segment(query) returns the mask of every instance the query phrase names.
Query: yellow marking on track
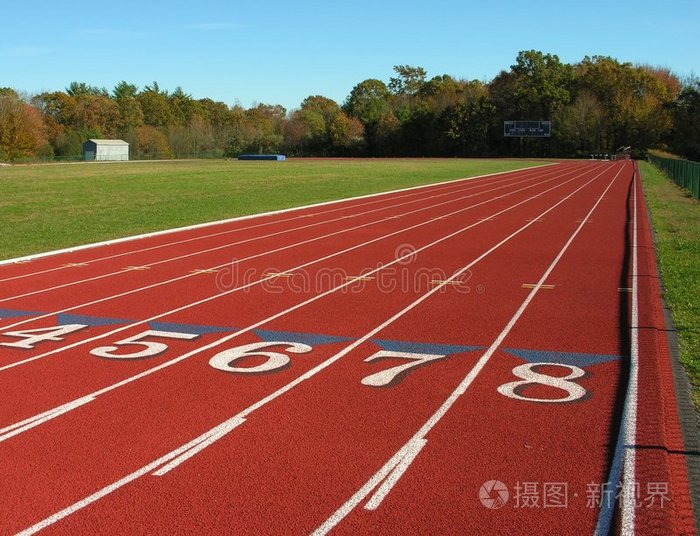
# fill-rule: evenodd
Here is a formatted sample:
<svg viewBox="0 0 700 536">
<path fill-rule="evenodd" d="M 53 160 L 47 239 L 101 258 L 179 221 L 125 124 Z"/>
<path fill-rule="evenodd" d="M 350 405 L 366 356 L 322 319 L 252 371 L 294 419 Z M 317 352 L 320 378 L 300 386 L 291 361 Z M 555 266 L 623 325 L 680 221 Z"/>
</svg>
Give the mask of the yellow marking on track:
<svg viewBox="0 0 700 536">
<path fill-rule="evenodd" d="M 376 277 L 364 276 L 347 276 L 344 280 L 351 281 L 368 281 L 376 279 L 374 278 Z"/>
<path fill-rule="evenodd" d="M 126 271 L 141 271 L 150 269 L 150 267 L 148 266 L 128 266 L 123 269 Z"/>
<path fill-rule="evenodd" d="M 13 264 L 27 264 L 33 262 L 29 259 L 25 259 L 23 260 L 18 260 L 13 262 Z"/>
<path fill-rule="evenodd" d="M 211 268 L 213 269 L 196 269 L 191 271 L 190 273 L 195 274 L 203 274 L 216 273 L 220 270 L 215 269 Z"/>
<path fill-rule="evenodd" d="M 268 278 L 277 277 L 283 277 L 288 278 L 293 276 L 295 274 L 287 273 L 269 272 L 264 274 L 264 277 L 270 277 Z"/>
<path fill-rule="evenodd" d="M 62 267 L 67 267 L 65 268 L 72 267 L 81 267 L 86 266 L 89 264 L 87 263 L 67 263 L 62 265 Z"/>
<path fill-rule="evenodd" d="M 575 221 L 577 222 L 575 223 L 593 223 L 593 220 L 589 219 L 587 220 L 579 219 Z"/>
<path fill-rule="evenodd" d="M 440 285 L 444 284 L 445 285 L 460 286 L 463 284 L 461 281 L 453 280 L 447 281 L 449 280 L 439 280 L 435 279 L 430 281 L 430 284 L 435 285 Z"/>
<path fill-rule="evenodd" d="M 539 286 L 540 289 L 551 290 L 555 288 L 555 285 L 548 285 L 544 284 Z M 538 286 L 535 284 L 522 284 L 522 288 L 531 289 L 532 289 Z"/>
</svg>

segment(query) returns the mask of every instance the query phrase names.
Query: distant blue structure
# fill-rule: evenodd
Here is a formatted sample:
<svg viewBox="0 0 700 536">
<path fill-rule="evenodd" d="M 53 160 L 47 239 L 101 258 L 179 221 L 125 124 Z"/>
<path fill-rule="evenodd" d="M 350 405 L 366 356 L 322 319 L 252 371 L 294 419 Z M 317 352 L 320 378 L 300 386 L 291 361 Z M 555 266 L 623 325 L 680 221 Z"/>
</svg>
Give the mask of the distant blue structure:
<svg viewBox="0 0 700 536">
<path fill-rule="evenodd" d="M 286 156 L 279 154 L 244 154 L 238 156 L 238 160 L 267 160 L 282 161 L 286 160 Z"/>
</svg>

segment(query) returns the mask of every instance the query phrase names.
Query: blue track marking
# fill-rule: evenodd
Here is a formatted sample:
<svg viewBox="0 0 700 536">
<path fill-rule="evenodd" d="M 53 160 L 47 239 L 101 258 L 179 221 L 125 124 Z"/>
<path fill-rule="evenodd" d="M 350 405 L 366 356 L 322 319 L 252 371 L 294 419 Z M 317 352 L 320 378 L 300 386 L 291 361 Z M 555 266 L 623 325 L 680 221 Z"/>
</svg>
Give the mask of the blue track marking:
<svg viewBox="0 0 700 536">
<path fill-rule="evenodd" d="M 112 325 L 127 324 L 131 323 L 131 320 L 99 317 L 79 315 L 61 313 L 57 315 L 57 325 L 80 324 L 91 326 L 107 326 Z"/>
<path fill-rule="evenodd" d="M 421 354 L 448 355 L 483 349 L 485 347 L 479 346 L 449 345 L 445 344 L 424 343 L 375 339 L 371 339 L 372 342 L 384 350 L 391 351 Z"/>
<path fill-rule="evenodd" d="M 188 333 L 201 335 L 211 333 L 216 333 L 236 331 L 238 328 L 231 327 L 209 326 L 194 324 L 189 324 L 153 321 L 149 323 L 150 328 L 154 330 L 178 333 Z"/>
<path fill-rule="evenodd" d="M 622 359 L 622 356 L 616 355 L 579 353 L 558 351 L 550 351 L 523 349 L 504 348 L 503 351 L 530 363 L 553 363 L 565 365 L 572 365 L 584 368 L 593 365 Z"/>
<path fill-rule="evenodd" d="M 37 316 L 43 314 L 42 312 L 30 311 L 17 310 L 9 309 L 0 309 L 0 319 L 7 318 L 13 318 L 31 316 Z"/>
<path fill-rule="evenodd" d="M 267 342 L 282 341 L 289 342 L 293 342 L 305 344 L 312 346 L 352 340 L 351 338 L 328 335 L 281 331 L 273 331 L 269 330 L 255 329 L 254 332 L 258 337 Z"/>
</svg>

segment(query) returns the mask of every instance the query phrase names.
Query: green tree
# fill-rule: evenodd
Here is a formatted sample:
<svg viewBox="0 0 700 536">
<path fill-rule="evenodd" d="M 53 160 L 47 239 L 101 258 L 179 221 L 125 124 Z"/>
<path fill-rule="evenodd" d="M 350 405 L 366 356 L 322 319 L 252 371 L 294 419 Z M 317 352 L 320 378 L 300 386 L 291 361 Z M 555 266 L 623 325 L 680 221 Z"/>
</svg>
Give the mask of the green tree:
<svg viewBox="0 0 700 536">
<path fill-rule="evenodd" d="M 359 119 L 365 127 L 372 127 L 376 125 L 385 113 L 387 113 L 390 109 L 389 103 L 390 93 L 385 83 L 376 79 L 367 79 L 355 86 L 352 90 L 344 105 L 345 110 L 350 116 Z"/>
<path fill-rule="evenodd" d="M 118 101 L 122 99 L 135 98 L 138 93 L 138 88 L 136 85 L 127 83 L 128 82 L 121 80 L 114 88 L 112 92 L 112 97 Z"/>
<path fill-rule="evenodd" d="M 533 50 L 520 52 L 516 59 L 516 64 L 510 67 L 515 79 L 514 91 L 512 95 L 516 109 L 521 116 L 513 119 L 551 119 L 552 115 L 570 102 L 574 73 L 572 66 L 561 62 L 557 55 L 547 54 Z"/>
<path fill-rule="evenodd" d="M 688 81 L 681 91 L 673 107 L 673 131 L 670 142 L 673 151 L 691 160 L 700 161 L 700 80 L 696 79 Z"/>
<path fill-rule="evenodd" d="M 390 78 L 389 86 L 388 87 L 389 91 L 395 95 L 403 95 L 414 96 L 420 91 L 425 81 L 427 73 L 425 69 L 421 67 L 415 67 L 407 65 L 396 65 L 394 70 L 398 76 Z"/>
<path fill-rule="evenodd" d="M 187 124 L 192 120 L 193 116 L 199 112 L 199 106 L 197 102 L 179 86 L 172 93 L 167 96 L 172 115 L 172 121 L 176 124 L 182 125 Z"/>
<path fill-rule="evenodd" d="M 609 149 L 604 145 L 601 134 L 605 129 L 606 116 L 604 108 L 596 96 L 587 91 L 580 91 L 573 102 L 558 111 L 553 118 L 553 137 L 562 154 L 567 154 L 579 156 L 584 156 Z"/>
<path fill-rule="evenodd" d="M 99 96 L 103 96 L 107 97 L 109 95 L 107 89 L 103 87 L 92 86 L 87 84 L 83 82 L 77 82 L 73 81 L 66 90 L 67 94 L 73 97 L 79 97 L 87 95 Z"/>
<path fill-rule="evenodd" d="M 157 82 L 154 82 L 151 86 L 147 85 L 136 97 L 139 102 L 144 116 L 144 121 L 146 125 L 158 127 L 164 127 L 173 124 L 173 116 L 168 98 L 168 91 L 161 91 Z"/>
<path fill-rule="evenodd" d="M 462 102 L 445 109 L 441 116 L 442 133 L 444 137 L 452 155 L 459 156 L 484 156 L 490 153 L 489 140 L 489 128 L 496 110 L 492 102 L 485 95 L 467 102 Z"/>
</svg>

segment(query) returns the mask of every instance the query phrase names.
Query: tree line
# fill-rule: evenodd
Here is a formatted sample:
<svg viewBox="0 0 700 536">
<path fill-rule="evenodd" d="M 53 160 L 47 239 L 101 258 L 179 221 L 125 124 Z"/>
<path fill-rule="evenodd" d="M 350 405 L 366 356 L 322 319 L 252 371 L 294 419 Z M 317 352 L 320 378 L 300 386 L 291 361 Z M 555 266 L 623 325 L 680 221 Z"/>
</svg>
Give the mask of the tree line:
<svg viewBox="0 0 700 536">
<path fill-rule="evenodd" d="M 493 156 L 547 156 L 572 157 L 612 151 L 619 146 L 631 146 L 640 153 L 654 147 L 700 161 L 700 79 L 680 80 L 670 69 L 621 62 L 606 56 L 585 57 L 575 65 L 561 62 L 557 55 L 532 50 L 519 52 L 514 64 L 488 82 L 459 79 L 446 75 L 429 78 L 423 67 L 397 65 L 388 81 L 369 79 L 359 82 L 341 104 L 321 95 L 308 96 L 294 111 L 275 104 L 257 104 L 248 108 L 207 99 L 195 99 L 180 87 L 169 92 L 155 82 L 142 88 L 123 81 L 110 90 L 73 81 L 64 91 L 45 92 L 28 97 L 8 88 L 0 88 L 0 160 L 79 159 L 83 142 L 90 138 L 121 138 L 130 143 L 131 158 L 233 157 L 243 153 L 284 153 L 291 156 L 429 156 L 470 157 Z M 503 120 L 552 120 L 552 138 L 529 140 L 503 138 Z"/>
</svg>

